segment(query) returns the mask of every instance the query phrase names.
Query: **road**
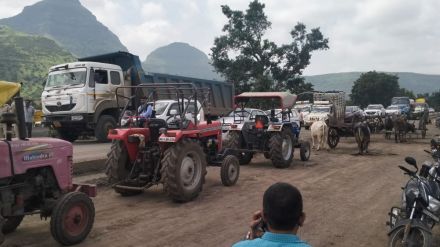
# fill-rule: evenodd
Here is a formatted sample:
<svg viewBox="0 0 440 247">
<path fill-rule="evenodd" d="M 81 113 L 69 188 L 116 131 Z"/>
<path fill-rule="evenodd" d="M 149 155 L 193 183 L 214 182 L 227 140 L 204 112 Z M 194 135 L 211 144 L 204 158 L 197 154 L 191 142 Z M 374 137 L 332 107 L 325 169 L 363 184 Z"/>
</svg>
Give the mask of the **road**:
<svg viewBox="0 0 440 247">
<path fill-rule="evenodd" d="M 423 150 L 429 148 L 429 139 L 415 139 L 405 143 L 396 144 L 391 140 L 385 140 L 383 135 L 373 135 L 369 155 L 358 156 L 354 138 L 343 138 L 337 148 L 333 150 L 313 151 L 310 162 L 302 163 L 297 156 L 289 169 L 276 169 L 261 156 L 255 157 L 250 165 L 242 166 L 238 184 L 232 187 L 225 187 L 221 185 L 218 168 L 209 167 L 206 182 L 200 196 L 190 203 L 177 204 L 170 201 L 162 191 L 162 186 L 151 189 L 140 195 L 132 197 L 121 197 L 106 186 L 99 187 L 99 195 L 95 199 L 96 215 L 94 227 L 88 238 L 79 246 L 229 246 L 243 237 L 252 213 L 261 207 L 262 194 L 267 187 L 278 181 L 288 182 L 297 186 L 303 194 L 306 217 L 305 225 L 300 229 L 299 236 L 314 246 L 386 246 L 388 240 L 386 223 L 388 210 L 400 200 L 401 187 L 407 179 L 397 167 L 403 160 L 405 156 L 412 155 L 420 162 L 431 159 Z M 6 246 L 57 246 L 56 242 L 50 237 L 49 221 L 40 221 L 39 216 L 28 216 L 17 231 L 7 236 Z M 428 135 L 439 134 L 439 130 L 429 126 Z M 434 228 L 434 241 L 440 241 L 438 228 Z M 101 175 L 90 176 L 96 178 L 102 183 Z M 76 146 L 87 149 L 88 145 L 79 144 Z M 305 138 L 308 133 L 302 133 Z"/>
</svg>

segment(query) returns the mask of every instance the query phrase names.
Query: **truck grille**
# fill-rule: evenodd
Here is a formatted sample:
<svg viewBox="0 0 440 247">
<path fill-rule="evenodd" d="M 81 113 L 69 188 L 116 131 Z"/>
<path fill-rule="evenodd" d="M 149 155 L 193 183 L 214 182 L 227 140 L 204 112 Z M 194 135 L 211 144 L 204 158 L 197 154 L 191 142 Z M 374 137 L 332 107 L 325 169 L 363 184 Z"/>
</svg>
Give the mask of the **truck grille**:
<svg viewBox="0 0 440 247">
<path fill-rule="evenodd" d="M 52 106 L 46 106 L 47 110 L 51 112 L 63 111 L 67 111 L 72 110 L 75 106 L 77 104 L 66 104 L 68 105 L 64 105 L 56 106 L 58 105 Z"/>
</svg>

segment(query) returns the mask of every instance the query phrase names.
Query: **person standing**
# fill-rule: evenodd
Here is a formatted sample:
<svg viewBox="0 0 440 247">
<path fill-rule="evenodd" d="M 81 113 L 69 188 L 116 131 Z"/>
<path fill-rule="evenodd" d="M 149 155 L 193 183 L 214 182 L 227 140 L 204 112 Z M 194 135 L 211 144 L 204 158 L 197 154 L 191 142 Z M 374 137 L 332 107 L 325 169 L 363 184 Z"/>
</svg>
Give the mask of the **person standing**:
<svg viewBox="0 0 440 247">
<path fill-rule="evenodd" d="M 35 112 L 35 110 L 33 106 L 32 105 L 32 101 L 30 100 L 26 100 L 25 107 L 24 112 L 25 110 L 25 120 L 27 131 L 27 137 L 29 138 L 33 137 L 32 136 L 33 119 Z"/>
</svg>

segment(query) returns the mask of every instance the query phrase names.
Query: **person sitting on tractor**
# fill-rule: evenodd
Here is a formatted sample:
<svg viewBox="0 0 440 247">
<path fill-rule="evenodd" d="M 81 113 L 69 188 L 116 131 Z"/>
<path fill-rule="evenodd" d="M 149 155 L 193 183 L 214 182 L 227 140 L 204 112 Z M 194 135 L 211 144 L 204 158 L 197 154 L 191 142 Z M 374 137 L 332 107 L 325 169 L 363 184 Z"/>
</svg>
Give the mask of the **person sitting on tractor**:
<svg viewBox="0 0 440 247">
<path fill-rule="evenodd" d="M 233 245 L 233 247 L 260 246 L 270 246 L 274 247 L 278 246 L 301 247 L 310 247 L 310 245 L 300 239 L 297 235 L 298 230 L 303 224 L 305 220 L 305 215 L 303 211 L 303 204 L 301 194 L 297 188 L 287 183 L 283 183 L 275 183 L 266 190 L 263 196 L 263 211 L 257 211 L 253 216 L 250 230 L 246 237 L 247 240 L 241 241 Z"/>
<path fill-rule="evenodd" d="M 153 109 L 151 104 L 147 104 L 147 100 L 144 96 L 144 98 L 141 98 L 140 102 L 141 104 L 138 108 L 138 113 L 141 118 L 139 122 L 139 126 L 142 127 L 146 121 L 148 119 L 152 117 Z"/>
</svg>

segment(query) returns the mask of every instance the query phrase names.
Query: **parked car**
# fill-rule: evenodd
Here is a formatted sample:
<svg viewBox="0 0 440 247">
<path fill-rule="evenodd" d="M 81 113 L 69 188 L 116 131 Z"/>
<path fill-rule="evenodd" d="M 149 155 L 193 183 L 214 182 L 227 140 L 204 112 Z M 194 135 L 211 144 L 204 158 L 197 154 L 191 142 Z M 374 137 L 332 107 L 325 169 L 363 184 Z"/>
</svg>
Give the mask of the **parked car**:
<svg viewBox="0 0 440 247">
<path fill-rule="evenodd" d="M 314 104 L 310 113 L 305 117 L 304 118 L 304 125 L 305 129 L 309 129 L 312 124 L 317 121 L 324 121 L 328 119 L 328 115 L 332 112 L 332 105 L 327 101 L 319 101 L 318 104 Z"/>
<path fill-rule="evenodd" d="M 222 129 L 223 133 L 227 132 L 230 128 L 230 125 L 236 123 L 241 124 L 246 121 L 250 121 L 254 119 L 256 115 L 268 115 L 263 110 L 252 108 L 245 108 L 242 111 L 239 107 L 235 110 L 230 112 L 226 117 L 220 118 L 220 122 L 222 123 Z"/>
<path fill-rule="evenodd" d="M 386 108 L 386 113 L 387 115 L 394 114 L 400 114 L 404 112 L 404 110 L 405 106 L 403 105 L 391 105 Z"/>
<path fill-rule="evenodd" d="M 430 115 L 431 114 L 436 112 L 435 111 L 434 108 L 430 107 L 429 110 Z"/>
<path fill-rule="evenodd" d="M 358 112 L 362 114 L 363 115 L 364 115 L 364 111 L 358 106 L 346 106 L 346 114 L 352 114 Z"/>
<path fill-rule="evenodd" d="M 367 106 L 367 107 L 364 111 L 365 115 L 368 116 L 378 116 L 382 117 L 385 116 L 386 112 L 386 111 L 383 105 L 381 104 L 371 104 Z"/>
</svg>

